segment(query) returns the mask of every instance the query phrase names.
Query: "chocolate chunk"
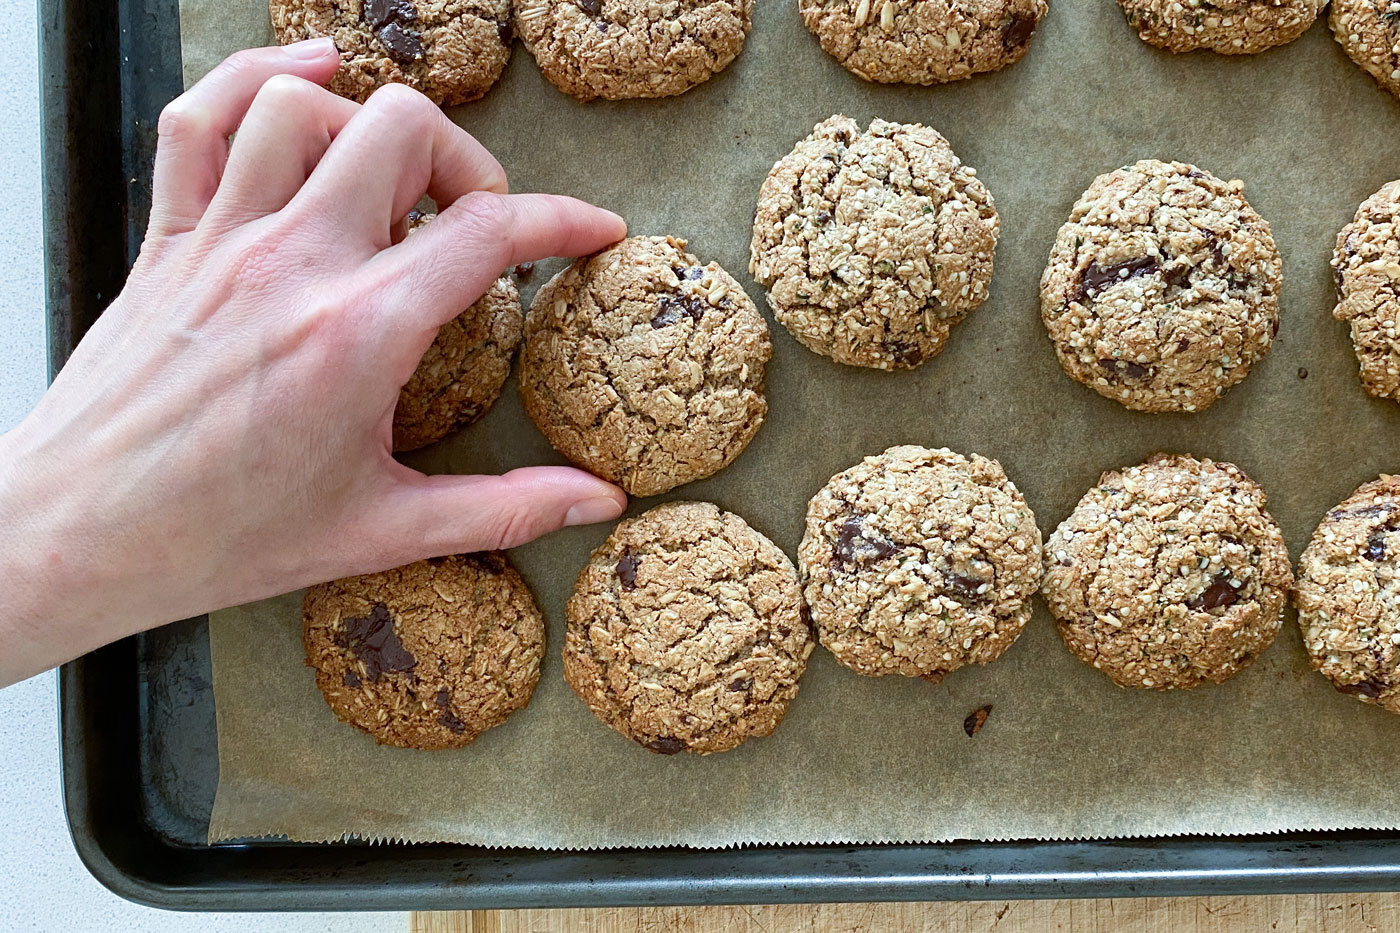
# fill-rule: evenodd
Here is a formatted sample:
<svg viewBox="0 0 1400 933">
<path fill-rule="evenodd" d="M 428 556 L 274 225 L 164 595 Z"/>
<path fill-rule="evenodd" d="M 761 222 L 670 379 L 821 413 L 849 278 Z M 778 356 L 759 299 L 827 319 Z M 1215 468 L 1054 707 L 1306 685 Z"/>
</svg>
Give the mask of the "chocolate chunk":
<svg viewBox="0 0 1400 933">
<path fill-rule="evenodd" d="M 445 709 L 438 718 L 438 722 L 446 727 L 451 731 L 459 734 L 466 731 L 466 725 L 451 709 Z"/>
<path fill-rule="evenodd" d="M 1379 697 L 1387 690 L 1387 685 L 1379 681 L 1367 679 L 1356 683 L 1336 686 L 1336 690 L 1351 695 L 1360 695 L 1374 699 Z"/>
<path fill-rule="evenodd" d="M 352 652 L 364 663 L 367 678 L 374 683 L 382 673 L 406 672 L 415 669 L 417 661 L 395 634 L 392 615 L 383 603 L 375 603 L 369 616 L 342 619 L 342 631 L 335 636 L 335 644 Z"/>
<path fill-rule="evenodd" d="M 356 673 L 347 669 L 343 675 L 343 681 L 344 685 L 353 688 L 359 688 L 362 684 L 362 682 Z"/>
<path fill-rule="evenodd" d="M 1106 289 L 1116 283 L 1150 274 L 1159 268 L 1158 260 L 1151 257 L 1143 257 L 1104 267 L 1095 262 L 1091 262 L 1084 272 L 1074 300 L 1081 302 L 1093 298 Z"/>
<path fill-rule="evenodd" d="M 865 529 L 865 515 L 856 514 L 847 519 L 840 527 L 833 550 L 837 560 L 847 565 L 880 560 L 898 552 L 899 548 L 890 540 L 877 532 Z"/>
<path fill-rule="evenodd" d="M 415 209 L 410 210 L 405 219 L 407 224 L 411 226 L 420 222 L 426 215 L 425 212 Z"/>
<path fill-rule="evenodd" d="M 1239 599 L 1239 591 L 1229 584 L 1230 573 L 1224 572 L 1217 576 L 1213 582 L 1201 593 L 1189 600 L 1186 605 L 1193 610 L 1204 611 L 1232 606 Z"/>
<path fill-rule="evenodd" d="M 408 64 L 426 57 L 421 37 L 414 27 L 418 19 L 417 11 L 409 0 L 366 0 L 361 8 L 361 16 L 391 57 L 401 64 Z"/>
<path fill-rule="evenodd" d="M 685 743 L 676 737 L 664 736 L 647 742 L 641 743 L 647 748 L 665 755 L 672 755 L 685 750 Z"/>
<path fill-rule="evenodd" d="M 1029 42 L 1038 23 L 1037 18 L 1030 16 L 1015 16 L 1009 23 L 1004 26 L 1002 38 L 1004 47 L 1009 50 L 1013 50 L 1025 45 Z"/>
<path fill-rule="evenodd" d="M 410 0 L 365 0 L 361 9 L 362 18 L 371 28 L 376 29 L 390 22 L 402 22 L 406 23 L 417 22 L 417 13 Z"/>
<path fill-rule="evenodd" d="M 1386 552 L 1385 533 L 1387 529 L 1383 528 L 1372 533 L 1368 539 L 1364 555 L 1367 560 L 1378 563 L 1385 558 Z"/>
<path fill-rule="evenodd" d="M 728 692 L 745 692 L 751 689 L 754 682 L 752 678 L 741 678 L 731 682 L 728 687 Z"/>
<path fill-rule="evenodd" d="M 1133 361 L 1126 360 L 1100 359 L 1097 364 L 1111 375 L 1132 381 L 1141 381 L 1151 376 L 1151 370 Z"/>
<path fill-rule="evenodd" d="M 963 729 L 968 737 L 973 737 L 981 730 L 993 708 L 991 703 L 975 710 L 966 717 L 963 723 Z"/>
<path fill-rule="evenodd" d="M 777 633 L 780 638 L 788 638 L 791 634 L 791 630 L 789 627 L 781 625 L 777 627 Z"/>
<path fill-rule="evenodd" d="M 408 64 L 422 59 L 426 54 L 421 38 L 417 32 L 406 28 L 398 23 L 389 23 L 374 32 L 376 37 L 394 59 L 401 64 Z"/>
<path fill-rule="evenodd" d="M 954 596 L 965 602 L 977 601 L 981 599 L 979 589 L 984 583 L 988 582 L 969 575 L 950 572 L 943 575 Z"/>
<path fill-rule="evenodd" d="M 625 551 L 623 555 L 618 561 L 616 567 L 616 572 L 620 582 L 625 589 L 634 589 L 636 573 L 641 559 Z"/>
<path fill-rule="evenodd" d="M 1336 509 L 1328 513 L 1327 517 L 1334 520 L 1346 517 L 1355 517 L 1359 518 L 1379 516 L 1387 514 L 1393 510 L 1393 506 L 1386 504 L 1379 504 L 1355 509 Z"/>
<path fill-rule="evenodd" d="M 1178 353 L 1184 352 L 1190 345 L 1189 339 L 1185 338 L 1181 338 L 1178 342 L 1176 348 Z"/>
<path fill-rule="evenodd" d="M 1169 285 L 1180 288 L 1184 288 L 1188 287 L 1190 274 L 1194 268 L 1188 263 L 1180 265 L 1172 269 L 1163 272 L 1162 277 L 1164 282 Z"/>
<path fill-rule="evenodd" d="M 652 329 L 658 329 L 670 326 L 688 317 L 697 324 L 701 319 L 707 305 L 705 300 L 696 295 L 663 295 L 658 300 L 657 311 L 651 320 Z"/>
<path fill-rule="evenodd" d="M 440 688 L 434 696 L 434 704 L 440 708 L 447 708 L 450 704 L 450 694 L 447 688 Z"/>
<path fill-rule="evenodd" d="M 1214 263 L 1224 269 L 1229 269 L 1228 262 L 1223 251 L 1223 244 L 1217 239 L 1212 241 L 1211 248 L 1211 253 Z"/>
<path fill-rule="evenodd" d="M 509 19 L 498 22 L 497 27 L 498 36 L 502 44 L 508 46 L 512 44 L 514 37 L 513 25 L 511 21 Z"/>
<path fill-rule="evenodd" d="M 816 216 L 816 220 L 818 224 L 825 225 L 829 224 L 833 221 L 833 216 L 830 211 L 822 210 Z"/>
<path fill-rule="evenodd" d="M 523 262 L 514 266 L 514 272 L 517 277 L 522 279 L 527 278 L 531 275 L 534 267 L 534 262 Z"/>
<path fill-rule="evenodd" d="M 912 368 L 922 363 L 926 357 L 922 348 L 916 344 L 901 341 L 893 344 L 891 350 L 894 360 L 903 366 Z"/>
<path fill-rule="evenodd" d="M 578 7 L 585 13 L 591 16 L 597 16 L 601 13 L 602 0 L 576 0 Z"/>
</svg>

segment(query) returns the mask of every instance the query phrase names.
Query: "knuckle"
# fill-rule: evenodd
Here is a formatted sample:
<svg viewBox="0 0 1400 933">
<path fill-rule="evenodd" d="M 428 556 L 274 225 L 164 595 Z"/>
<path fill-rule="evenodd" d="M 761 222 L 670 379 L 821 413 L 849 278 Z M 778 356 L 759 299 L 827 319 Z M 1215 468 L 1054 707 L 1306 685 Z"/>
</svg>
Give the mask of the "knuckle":
<svg viewBox="0 0 1400 933">
<path fill-rule="evenodd" d="M 387 83 L 374 91 L 364 105 L 369 113 L 391 119 L 397 122 L 409 121 L 414 125 L 422 125 L 442 119 L 441 111 L 424 95 L 405 85 L 397 83 Z"/>
<path fill-rule="evenodd" d="M 315 104 L 319 87 L 302 78 L 287 74 L 279 74 L 271 77 L 263 84 L 255 98 L 253 108 L 271 108 L 280 113 L 289 109 L 306 109 Z"/>
<path fill-rule="evenodd" d="M 197 126 L 199 122 L 195 116 L 196 109 L 190 102 L 188 95 L 182 95 L 165 106 L 160 113 L 157 124 L 157 135 L 160 140 L 177 139 L 188 136 Z"/>
</svg>

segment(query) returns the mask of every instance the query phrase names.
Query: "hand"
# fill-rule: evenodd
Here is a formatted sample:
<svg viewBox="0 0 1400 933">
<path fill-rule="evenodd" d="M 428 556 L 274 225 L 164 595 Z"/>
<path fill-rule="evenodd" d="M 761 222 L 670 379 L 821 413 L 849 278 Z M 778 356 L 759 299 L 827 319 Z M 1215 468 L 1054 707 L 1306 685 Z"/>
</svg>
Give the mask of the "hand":
<svg viewBox="0 0 1400 933">
<path fill-rule="evenodd" d="M 166 109 L 160 120 L 151 223 L 126 287 L 84 339 L 33 413 L 0 441 L 0 574 L 7 606 L 0 618 L 0 686 L 141 629 L 341 576 L 370 572 L 441 554 L 515 546 L 561 526 L 615 519 L 626 505 L 622 491 L 584 472 L 554 466 L 516 470 L 503 476 L 423 476 L 391 458 L 391 422 L 397 396 L 439 328 L 478 298 L 504 269 L 523 261 L 590 253 L 626 235 L 618 216 L 567 197 L 506 194 L 505 172 L 485 150 L 422 96 L 400 85 L 381 88 L 362 107 L 321 89 L 339 63 L 331 40 L 312 40 L 292 46 L 239 52 Z M 404 217 L 426 191 L 440 206 L 437 220 L 405 241 Z"/>
</svg>

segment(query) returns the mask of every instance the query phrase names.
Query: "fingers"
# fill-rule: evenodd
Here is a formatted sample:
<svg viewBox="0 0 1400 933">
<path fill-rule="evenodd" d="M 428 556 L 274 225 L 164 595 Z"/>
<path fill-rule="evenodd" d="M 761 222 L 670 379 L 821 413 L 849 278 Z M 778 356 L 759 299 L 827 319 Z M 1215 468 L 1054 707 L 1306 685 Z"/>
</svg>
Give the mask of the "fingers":
<svg viewBox="0 0 1400 933">
<path fill-rule="evenodd" d="M 483 146 L 452 122 L 424 96 L 404 86 L 390 84 L 376 90 L 336 138 L 296 199 L 323 213 L 335 211 L 344 234 L 357 234 L 371 252 L 391 245 L 391 226 L 408 212 L 425 192 L 442 206 L 475 191 L 506 192 L 505 171 Z"/>
<path fill-rule="evenodd" d="M 339 65 L 339 56 L 331 39 L 314 39 L 281 48 L 260 48 L 239 52 L 224 61 L 197 84 L 166 107 L 159 119 L 150 231 L 158 235 L 193 230 L 217 190 L 228 153 L 228 137 L 237 130 L 257 92 L 268 79 L 277 74 L 294 75 L 319 84 L 329 79 Z"/>
<path fill-rule="evenodd" d="M 372 258 L 365 271 L 374 278 L 374 290 L 381 296 L 379 317 L 391 327 L 408 317 L 415 327 L 434 329 L 473 303 L 504 270 L 512 266 L 554 256 L 577 256 L 590 254 L 625 237 L 626 225 L 616 214 L 570 197 L 540 194 L 501 195 L 477 191 L 457 200 L 411 237 Z"/>
<path fill-rule="evenodd" d="M 359 105 L 338 96 L 313 83 L 291 75 L 276 75 L 266 81 L 257 93 L 231 147 L 222 180 L 202 223 L 229 228 L 279 210 L 300 190 L 333 141 L 359 109 Z"/>
<path fill-rule="evenodd" d="M 423 476 L 404 469 L 410 477 L 396 485 L 367 519 L 370 533 L 390 551 L 384 557 L 404 563 L 434 555 L 513 548 L 562 527 L 617 519 L 626 508 L 626 496 L 620 489 L 584 471 L 566 467 L 528 467 L 497 476 Z"/>
</svg>

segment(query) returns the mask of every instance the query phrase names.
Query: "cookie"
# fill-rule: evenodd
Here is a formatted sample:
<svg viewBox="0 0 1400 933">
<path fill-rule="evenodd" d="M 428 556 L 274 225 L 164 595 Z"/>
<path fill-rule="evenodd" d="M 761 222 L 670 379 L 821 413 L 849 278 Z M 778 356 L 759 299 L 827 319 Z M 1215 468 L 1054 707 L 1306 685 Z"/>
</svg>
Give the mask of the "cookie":
<svg viewBox="0 0 1400 933">
<path fill-rule="evenodd" d="M 1393 181 L 1384 186 L 1360 205 L 1353 220 L 1339 234 L 1332 261 L 1338 292 L 1338 302 L 1333 314 L 1339 320 L 1349 322 L 1363 386 L 1373 396 L 1400 401 L 1400 219 L 1400 181 Z"/>
<path fill-rule="evenodd" d="M 1191 688 L 1207 681 L 1221 684 L 1255 659 L 1275 639 L 1293 578 L 1281 530 L 1266 510 L 1266 494 L 1235 465 L 1181 455 L 1156 454 L 1141 465 L 1105 473 L 1049 538 L 1043 592 L 1066 645 L 1083 661 L 1104 672 L 1119 685 L 1161 690 Z"/>
<path fill-rule="evenodd" d="M 1400 98 L 1400 0 L 1332 0 L 1329 24 L 1337 40 L 1351 59 L 1378 82 L 1383 89 Z"/>
<path fill-rule="evenodd" d="M 441 105 L 454 105 L 481 98 L 496 82 L 510 57 L 513 41 L 509 0 L 269 0 L 271 20 L 277 42 L 284 45 L 311 38 L 331 37 L 340 53 L 342 65 L 327 85 L 331 91 L 361 103 L 377 88 L 388 83 L 402 83 L 414 88 Z"/>
<path fill-rule="evenodd" d="M 555 449 L 575 463 L 639 496 L 653 495 L 715 473 L 734 460 L 757 432 L 767 412 L 763 380 L 771 346 L 766 323 L 739 284 L 716 263 L 703 264 L 686 250 L 686 241 L 668 237 L 631 237 L 591 257 L 579 259 L 539 289 L 527 317 L 518 373 L 523 407 Z"/>
<path fill-rule="evenodd" d="M 776 163 L 760 189 L 751 242 L 750 272 L 765 287 L 775 316 L 802 345 L 844 364 L 889 370 L 914 368 L 941 351 L 952 327 L 987 298 L 1000 222 L 990 194 L 939 133 L 919 124 L 895 124 L 876 119 L 864 133 L 851 118 L 837 115 L 822 122 L 784 158 Z"/>
<path fill-rule="evenodd" d="M 544 622 L 525 584 L 503 553 L 483 553 L 430 559 L 383 572 L 329 582 L 308 588 L 304 597 L 304 641 L 307 663 L 315 669 L 317 685 L 336 717 L 370 734 L 380 744 L 423 749 L 462 748 L 527 704 L 537 683 L 544 644 Z"/>
<path fill-rule="evenodd" d="M 393 421 L 393 450 L 400 451 L 419 449 L 471 424 L 484 415 L 498 397 L 510 371 L 511 361 L 523 333 L 523 315 L 518 290 L 509 276 L 502 276 L 472 305 L 441 328 L 410 379 L 401 390 Z M 409 233 L 425 225 L 434 216 L 413 211 L 409 220 Z"/>
<path fill-rule="evenodd" d="M 585 102 L 596 98 L 617 99 L 666 97 L 680 94 L 705 81 L 729 65 L 741 51 L 751 24 L 753 0 L 516 0 L 515 29 L 546 78 L 563 92 Z"/>
<path fill-rule="evenodd" d="M 1145 160 L 1097 178 L 1075 204 L 1069 221 L 1060 228 L 1040 284 L 1042 318 L 1064 371 L 1074 379 L 1131 409 L 1153 412 L 1205 410 L 1267 353 L 1277 332 L 1281 261 L 1268 224 L 1245 201 L 1240 180 L 1226 182 L 1191 165 Z"/>
<path fill-rule="evenodd" d="M 1328 0 L 1119 0 L 1129 23 L 1145 42 L 1176 53 L 1205 49 L 1224 54 L 1252 54 L 1293 41 L 1309 28 Z"/>
<path fill-rule="evenodd" d="M 996 460 L 915 446 L 896 446 L 836 475 L 810 502 L 799 557 L 800 576 L 818 639 L 842 665 L 867 676 L 899 674 L 937 682 L 964 665 L 994 661 L 1017 639 L 1032 612 L 1031 599 L 1039 587 L 1042 568 L 1041 537 L 1033 513 Z"/>
<path fill-rule="evenodd" d="M 563 656 L 566 681 L 603 723 L 654 752 L 707 754 L 728 750 L 753 737 L 767 736 L 779 725 L 796 693 L 813 644 L 803 613 L 802 597 L 793 565 L 778 547 L 737 516 L 705 502 L 668 503 L 617 525 L 580 574 L 566 609 L 567 633 Z"/>
<path fill-rule="evenodd" d="M 1298 582 L 1294 597 L 1303 639 L 1312 667 L 1326 676 L 1338 690 L 1400 714 L 1400 477 L 1384 475 L 1363 485 L 1322 519 L 1300 560 Z"/>
<path fill-rule="evenodd" d="M 1047 10 L 1046 0 L 798 0 L 801 16 L 824 50 L 849 71 L 865 80 L 884 83 L 940 84 L 1003 68 L 1023 57 L 1039 22 Z"/>
</svg>

